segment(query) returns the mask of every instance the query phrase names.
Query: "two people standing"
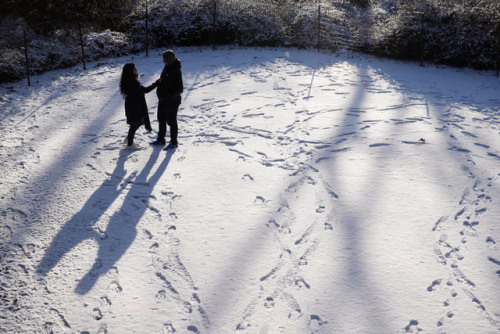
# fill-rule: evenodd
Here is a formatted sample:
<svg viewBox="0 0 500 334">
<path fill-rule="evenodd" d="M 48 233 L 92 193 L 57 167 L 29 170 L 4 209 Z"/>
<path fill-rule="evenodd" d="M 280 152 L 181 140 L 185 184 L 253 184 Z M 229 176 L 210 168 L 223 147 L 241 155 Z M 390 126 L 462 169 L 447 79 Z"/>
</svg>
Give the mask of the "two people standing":
<svg viewBox="0 0 500 334">
<path fill-rule="evenodd" d="M 133 63 L 129 63 L 124 66 L 120 83 L 120 90 L 125 99 L 125 110 L 127 121 L 130 127 L 127 138 L 127 147 L 133 149 L 138 149 L 133 143 L 135 133 L 140 126 L 144 124 L 147 131 L 152 132 L 149 118 L 145 95 L 156 88 L 159 101 L 157 116 L 159 124 L 159 130 L 157 139 L 151 145 L 157 145 L 164 146 L 167 127 L 167 123 L 170 128 L 170 142 L 166 149 L 172 149 L 178 147 L 178 133 L 177 114 L 181 101 L 181 95 L 183 91 L 183 84 L 181 68 L 181 63 L 176 57 L 173 50 L 163 51 L 163 61 L 165 66 L 159 79 L 155 81 L 152 85 L 145 87 L 141 85 L 138 79 L 137 69 Z"/>
</svg>

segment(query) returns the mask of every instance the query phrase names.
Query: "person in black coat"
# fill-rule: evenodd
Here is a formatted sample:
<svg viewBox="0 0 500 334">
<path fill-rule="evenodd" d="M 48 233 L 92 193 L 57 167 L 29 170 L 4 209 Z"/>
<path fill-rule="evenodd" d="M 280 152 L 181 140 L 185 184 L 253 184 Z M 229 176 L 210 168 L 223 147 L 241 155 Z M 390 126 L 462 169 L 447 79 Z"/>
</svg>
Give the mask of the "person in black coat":
<svg viewBox="0 0 500 334">
<path fill-rule="evenodd" d="M 183 82 L 181 68 L 181 63 L 172 50 L 168 50 L 163 53 L 163 61 L 165 65 L 161 75 L 160 82 L 158 85 L 156 93 L 159 100 L 157 117 L 159 122 L 159 130 L 157 140 L 151 144 L 164 146 L 167 127 L 167 123 L 170 128 L 170 142 L 166 149 L 174 148 L 178 146 L 178 140 L 177 142 L 178 132 L 177 115 L 178 109 L 181 103 L 181 95 L 183 91 Z"/>
<path fill-rule="evenodd" d="M 160 78 L 154 83 L 147 87 L 142 86 L 138 79 L 138 74 L 137 69 L 134 63 L 128 63 L 123 67 L 120 83 L 120 90 L 125 100 L 125 111 L 127 122 L 130 126 L 127 138 L 127 143 L 129 148 L 134 148 L 133 141 L 135 133 L 140 126 L 144 124 L 147 131 L 152 132 L 145 95 L 157 87 L 161 80 Z"/>
</svg>

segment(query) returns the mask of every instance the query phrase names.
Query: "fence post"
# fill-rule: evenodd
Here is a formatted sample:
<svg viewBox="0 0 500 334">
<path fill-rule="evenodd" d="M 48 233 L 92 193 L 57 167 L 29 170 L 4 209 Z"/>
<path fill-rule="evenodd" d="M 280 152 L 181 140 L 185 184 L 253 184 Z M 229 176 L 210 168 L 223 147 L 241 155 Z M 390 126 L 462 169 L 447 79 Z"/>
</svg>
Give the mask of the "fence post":
<svg viewBox="0 0 500 334">
<path fill-rule="evenodd" d="M 493 33 L 493 38 L 495 42 L 496 56 L 495 68 L 496 70 L 496 75 L 498 78 L 500 71 L 500 23 L 498 23 Z"/>
<path fill-rule="evenodd" d="M 149 55 L 149 43 L 148 34 L 149 36 L 148 27 L 148 0 L 146 0 L 146 11 L 145 15 L 146 15 L 145 19 L 146 37 L 145 35 L 146 53 L 146 57 L 150 56 Z"/>
<path fill-rule="evenodd" d="M 86 70 L 86 63 L 84 49 L 83 40 L 83 36 L 81 26 L 81 21 L 79 18 L 78 23 L 79 37 L 80 41 L 81 51 L 82 55 L 83 69 Z"/>
<path fill-rule="evenodd" d="M 24 44 L 25 54 L 26 66 L 26 70 L 27 76 L 28 86 L 31 86 L 30 77 L 29 57 L 28 54 L 28 46 L 26 34 L 26 30 L 24 28 L 23 30 Z"/>
<path fill-rule="evenodd" d="M 213 19 L 212 38 L 212 46 L 215 51 L 216 47 L 216 45 L 215 47 L 216 41 L 216 28 L 217 10 L 217 0 L 213 0 Z"/>
<path fill-rule="evenodd" d="M 422 66 L 424 65 L 424 61 L 425 43 L 425 39 L 424 20 L 424 12 L 421 12 L 421 47 L 420 62 L 420 66 Z"/>
<path fill-rule="evenodd" d="M 318 17 L 317 38 L 318 52 L 320 52 L 321 46 L 321 5 L 318 5 Z"/>
</svg>

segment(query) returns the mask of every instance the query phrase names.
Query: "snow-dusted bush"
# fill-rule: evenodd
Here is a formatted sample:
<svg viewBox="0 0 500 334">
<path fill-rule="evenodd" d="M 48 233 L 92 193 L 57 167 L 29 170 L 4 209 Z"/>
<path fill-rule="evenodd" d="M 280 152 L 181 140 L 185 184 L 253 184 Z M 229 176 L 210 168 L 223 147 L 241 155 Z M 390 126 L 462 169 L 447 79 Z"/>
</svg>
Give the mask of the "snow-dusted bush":
<svg viewBox="0 0 500 334">
<path fill-rule="evenodd" d="M 11 81 L 21 79 L 25 74 L 25 59 L 23 43 L 23 31 L 20 27 L 23 21 L 17 20 L 4 20 L 0 26 L 0 46 L 0 82 Z"/>
<path fill-rule="evenodd" d="M 241 1 L 237 0 L 229 1 L 193 1 L 169 2 L 158 1 L 150 3 L 149 12 L 149 28 L 152 47 L 162 47 L 168 45 L 193 45 L 230 44 L 253 45 L 276 45 L 283 44 L 285 33 L 283 21 L 277 6 L 266 1 Z M 129 30 L 134 39 L 144 39 L 145 29 L 145 8 L 140 8 Z"/>
<path fill-rule="evenodd" d="M 18 80 L 24 77 L 26 72 L 24 62 L 23 63 L 24 56 L 21 50 L 9 48 L 4 46 L 5 47 L 0 47 L 2 57 L 0 57 L 0 82 L 4 82 Z"/>
<path fill-rule="evenodd" d="M 288 37 L 287 44 L 291 46 L 303 48 L 310 47 L 313 45 L 313 41 L 317 41 L 318 17 L 317 7 L 305 6 L 296 9 L 288 27 Z"/>
<path fill-rule="evenodd" d="M 123 33 L 106 30 L 106 31 L 99 33 L 92 32 L 87 35 L 84 42 L 86 57 L 90 60 L 96 60 L 105 57 L 114 57 L 128 54 L 133 51 L 133 46 L 128 37 Z"/>
<path fill-rule="evenodd" d="M 0 59 L 0 82 L 15 80 L 22 78 L 26 76 L 26 58 L 23 31 L 26 31 L 30 74 L 40 73 L 50 69 L 62 68 L 73 65 L 77 62 L 76 54 L 76 50 L 71 40 L 70 33 L 60 30 L 53 32 L 50 36 L 38 35 L 33 31 L 22 27 L 26 25 L 22 25 L 15 27 L 3 27 L 2 31 L 9 33 L 10 41 L 0 43 L 0 48 L 2 56 Z"/>
<path fill-rule="evenodd" d="M 494 33 L 497 23 L 500 19 L 500 3 L 492 0 L 488 0 L 481 2 L 460 0 L 451 2 L 443 0 L 428 1 L 424 0 L 406 1 L 384 1 L 377 5 L 379 15 L 374 15 L 368 18 L 371 23 L 369 50 L 380 55 L 403 59 L 422 60 L 462 67 L 467 66 L 479 69 L 494 68 L 496 60 L 499 56 L 500 52 Z M 371 13 L 375 12 L 372 7 Z"/>
<path fill-rule="evenodd" d="M 270 46 L 283 45 L 285 38 L 285 32 L 283 19 L 280 12 L 280 8 L 273 3 L 257 1 L 249 2 L 235 1 L 226 7 L 221 6 L 220 22 L 227 26 L 231 26 L 236 35 L 236 42 L 241 45 L 251 45 Z"/>
<path fill-rule="evenodd" d="M 64 68 L 74 65 L 82 61 L 81 47 L 76 32 L 58 30 L 48 37 L 46 36 L 35 36 L 33 32 L 29 33 L 30 38 L 28 42 L 28 53 L 30 70 L 30 74 L 40 73 L 48 70 Z M 129 38 L 123 33 L 113 32 L 107 30 L 100 33 L 90 33 L 84 37 L 84 45 L 85 59 L 91 61 L 106 57 L 114 57 L 131 53 L 133 50 L 133 45 L 129 42 Z M 0 48 L 2 55 L 0 59 L 0 82 L 4 82 L 21 79 L 26 76 L 24 47 L 21 34 L 20 39 L 21 43 L 0 44 Z"/>
</svg>

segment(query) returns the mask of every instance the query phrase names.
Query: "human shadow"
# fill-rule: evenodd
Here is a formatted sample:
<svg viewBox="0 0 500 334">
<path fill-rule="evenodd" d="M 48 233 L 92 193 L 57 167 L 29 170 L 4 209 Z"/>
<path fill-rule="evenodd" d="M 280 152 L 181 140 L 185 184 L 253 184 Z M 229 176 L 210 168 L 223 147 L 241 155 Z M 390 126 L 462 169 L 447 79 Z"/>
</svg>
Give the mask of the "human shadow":
<svg viewBox="0 0 500 334">
<path fill-rule="evenodd" d="M 148 202 L 154 187 L 165 171 L 175 151 L 169 151 L 152 176 L 148 177 L 152 171 L 162 151 L 160 148 L 155 148 L 145 166 L 139 173 L 134 172 L 127 176 L 127 172 L 124 167 L 126 162 L 132 154 L 132 151 L 124 150 L 120 152 L 117 164 L 109 179 L 105 180 L 102 184 L 90 197 L 80 210 L 63 227 L 56 236 L 37 267 L 37 274 L 45 275 L 57 265 L 65 255 L 78 245 L 89 240 L 96 242 L 99 248 L 97 257 L 91 269 L 79 282 L 75 290 L 78 294 L 85 294 L 91 290 L 100 276 L 108 272 L 125 253 L 135 239 L 137 233 L 135 228 L 148 208 Z M 101 230 L 97 224 L 102 218 L 105 213 L 127 188 L 130 184 L 130 186 L 121 205 L 110 218 L 105 231 Z"/>
</svg>

